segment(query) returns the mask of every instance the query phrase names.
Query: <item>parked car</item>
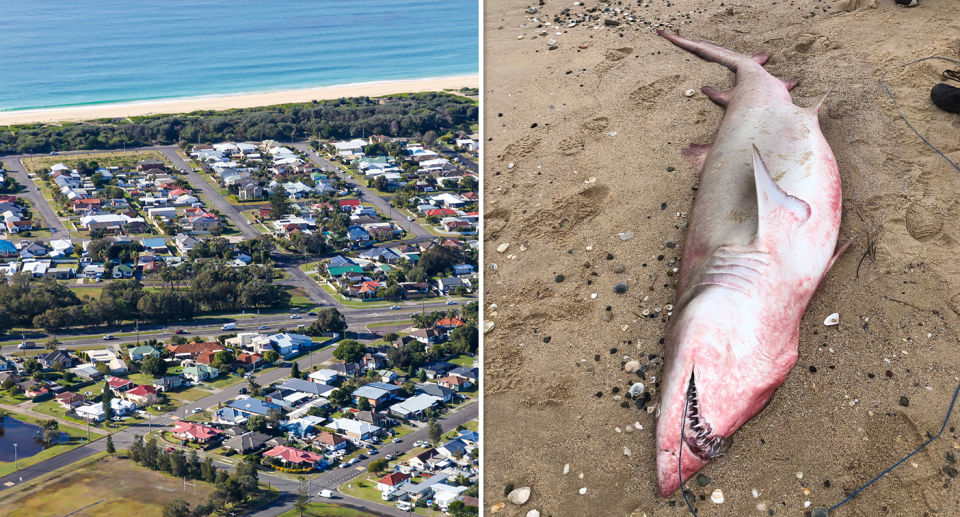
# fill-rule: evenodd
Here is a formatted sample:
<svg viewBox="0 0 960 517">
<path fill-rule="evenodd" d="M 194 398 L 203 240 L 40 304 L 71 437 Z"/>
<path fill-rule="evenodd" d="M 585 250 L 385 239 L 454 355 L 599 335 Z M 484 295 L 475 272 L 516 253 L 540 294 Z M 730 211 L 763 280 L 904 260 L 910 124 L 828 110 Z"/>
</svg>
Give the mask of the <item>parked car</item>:
<svg viewBox="0 0 960 517">
<path fill-rule="evenodd" d="M 58 155 L 58 152 L 54 151 L 50 152 L 50 155 Z"/>
<path fill-rule="evenodd" d="M 194 408 L 192 412 L 193 413 L 195 414 L 200 412 L 203 410 L 200 408 Z"/>
<path fill-rule="evenodd" d="M 385 459 L 390 460 L 394 459 L 393 458 L 393 455 L 387 454 L 389 455 L 385 456 Z"/>
<path fill-rule="evenodd" d="M 368 456 L 364 454 L 360 454 L 354 459 L 363 460 L 368 458 Z"/>
<path fill-rule="evenodd" d="M 402 443 L 402 440 L 399 438 L 395 438 L 394 440 L 393 438 L 393 443 Z"/>
<path fill-rule="evenodd" d="M 378 454 L 378 450 L 372 448 L 368 450 L 368 454 L 370 455 L 374 455 Z"/>
<path fill-rule="evenodd" d="M 104 336 L 103 335 L 103 340 L 112 340 L 116 339 L 112 334 L 108 334 Z"/>
<path fill-rule="evenodd" d="M 358 463 L 360 461 L 359 459 L 355 457 L 350 460 L 347 463 L 351 465 Z"/>
<path fill-rule="evenodd" d="M 247 388 L 242 388 L 239 390 L 239 394 L 247 394 L 248 392 Z"/>
<path fill-rule="evenodd" d="M 349 467 L 349 464 L 347 463 L 341 463 L 339 466 L 339 468 L 345 468 Z"/>
<path fill-rule="evenodd" d="M 412 216 L 407 216 L 407 220 L 413 222 L 411 221 L 415 221 L 415 218 Z"/>
</svg>

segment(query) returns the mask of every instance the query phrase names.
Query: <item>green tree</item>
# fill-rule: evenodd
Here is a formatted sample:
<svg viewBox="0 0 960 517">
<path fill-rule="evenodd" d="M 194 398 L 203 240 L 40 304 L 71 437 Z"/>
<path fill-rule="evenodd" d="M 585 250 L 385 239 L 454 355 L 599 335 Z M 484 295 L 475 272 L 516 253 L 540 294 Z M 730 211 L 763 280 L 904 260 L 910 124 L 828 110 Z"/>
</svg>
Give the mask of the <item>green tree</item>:
<svg viewBox="0 0 960 517">
<path fill-rule="evenodd" d="M 108 423 L 112 421 L 113 415 L 113 411 L 111 403 L 110 403 L 113 397 L 113 394 L 108 384 L 105 382 L 103 386 L 103 391 L 101 397 L 101 401 L 103 405 L 104 412 L 105 418 L 105 422 Z M 104 363 L 97 363 L 100 364 L 106 364 Z"/>
<path fill-rule="evenodd" d="M 274 188 L 271 193 L 269 200 L 274 217 L 278 219 L 282 218 L 285 215 L 290 213 L 292 205 L 288 194 L 281 184 L 279 182 Z"/>
<path fill-rule="evenodd" d="M 455 352 L 472 355 L 478 352 L 479 340 L 479 333 L 477 328 L 471 325 L 457 327 L 451 334 L 450 342 Z"/>
<path fill-rule="evenodd" d="M 290 377 L 295 379 L 299 379 L 300 377 L 300 372 L 298 362 L 294 361 L 292 364 L 290 373 Z"/>
<path fill-rule="evenodd" d="M 419 373 L 418 379 L 420 383 L 424 383 L 427 379 L 427 375 L 425 370 L 421 369 Z"/>
<path fill-rule="evenodd" d="M 267 421 L 265 417 L 261 415 L 251 415 L 247 422 L 247 430 L 260 433 L 267 433 Z"/>
<path fill-rule="evenodd" d="M 52 443 L 55 439 L 59 437 L 59 422 L 55 419 L 49 419 L 42 422 L 43 433 L 43 437 L 44 441 L 48 443 Z"/>
<path fill-rule="evenodd" d="M 39 361 L 35 358 L 31 357 L 24 362 L 24 371 L 29 375 L 33 375 L 41 372 L 43 368 Z"/>
<path fill-rule="evenodd" d="M 342 407 L 348 404 L 351 399 L 351 396 L 348 390 L 340 388 L 330 392 L 328 398 L 331 404 L 337 407 Z"/>
<path fill-rule="evenodd" d="M 293 505 L 294 510 L 298 512 L 301 517 L 303 517 L 303 513 L 309 508 L 309 498 L 310 500 L 309 486 L 306 478 L 302 476 L 298 477 L 299 483 L 297 494 L 297 498 Z"/>
<path fill-rule="evenodd" d="M 334 332 L 342 335 L 347 330 L 347 324 L 344 316 L 335 308 L 326 308 L 318 311 L 317 319 L 308 329 L 309 335 L 319 335 L 326 332 Z"/>
<path fill-rule="evenodd" d="M 333 352 L 333 357 L 347 363 L 351 363 L 359 361 L 364 355 L 366 352 L 366 347 L 365 345 L 354 340 L 342 340 Z"/>
<path fill-rule="evenodd" d="M 398 340 L 400 336 L 398 335 L 400 334 L 393 332 L 389 332 L 391 333 L 386 334 L 383 339 L 386 343 L 392 343 Z"/>
<path fill-rule="evenodd" d="M 143 361 L 141 368 L 142 372 L 155 378 L 163 377 L 166 373 L 167 367 L 167 363 L 162 358 L 152 355 Z"/>
<path fill-rule="evenodd" d="M 46 342 L 45 345 L 45 349 L 50 350 L 57 350 L 59 346 L 61 343 L 58 339 L 54 337 Z"/>
<path fill-rule="evenodd" d="M 408 281 L 416 283 L 420 283 L 426 281 L 428 276 L 426 271 L 421 267 L 414 267 L 407 272 L 407 277 Z"/>
<path fill-rule="evenodd" d="M 191 513 L 189 507 L 189 503 L 180 499 L 176 499 L 165 504 L 163 511 L 163 517 L 190 517 Z"/>
<path fill-rule="evenodd" d="M 111 455 L 111 457 L 115 455 L 116 450 L 112 439 L 112 434 L 108 434 L 106 442 L 106 452 Z"/>
<path fill-rule="evenodd" d="M 269 350 L 264 353 L 264 361 L 271 364 L 279 360 L 280 356 L 275 350 Z"/>
<path fill-rule="evenodd" d="M 371 407 L 369 402 L 367 398 L 361 397 L 358 402 L 357 404 L 357 408 L 361 411 L 369 411 Z"/>
<path fill-rule="evenodd" d="M 439 423 L 436 419 L 431 419 L 428 426 L 428 437 L 433 443 L 437 444 L 442 440 L 442 436 L 443 432 L 441 427 Z"/>
<path fill-rule="evenodd" d="M 381 458 L 377 460 L 370 463 L 367 470 L 369 473 L 373 473 L 378 474 L 382 472 L 388 468 L 389 461 L 385 458 Z"/>
</svg>

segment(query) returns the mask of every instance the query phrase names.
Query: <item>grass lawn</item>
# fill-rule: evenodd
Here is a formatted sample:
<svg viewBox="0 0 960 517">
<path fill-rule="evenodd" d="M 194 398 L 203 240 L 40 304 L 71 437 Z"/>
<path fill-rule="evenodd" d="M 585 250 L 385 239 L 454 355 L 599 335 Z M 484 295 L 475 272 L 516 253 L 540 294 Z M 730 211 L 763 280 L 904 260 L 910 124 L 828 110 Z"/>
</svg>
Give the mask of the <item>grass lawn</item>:
<svg viewBox="0 0 960 517">
<path fill-rule="evenodd" d="M 184 390 L 181 387 L 180 391 L 172 391 L 167 393 L 167 397 L 173 402 L 174 401 L 179 402 L 178 407 L 187 402 L 192 402 L 198 400 L 211 394 L 211 392 L 199 387 L 194 386 Z"/>
<path fill-rule="evenodd" d="M 12 517 L 42 515 L 63 515 L 78 514 L 120 517 L 132 515 L 148 517 L 161 517 L 166 503 L 176 499 L 182 499 L 194 506 L 213 492 L 213 486 L 197 480 L 195 489 L 184 490 L 182 479 L 141 467 L 128 460 L 117 459 L 102 455 L 98 455 L 80 466 L 74 465 L 53 477 L 13 493 L 0 500 L 0 517 Z M 266 490 L 268 486 L 262 485 L 264 492 L 261 498 L 236 508 L 241 513 L 276 499 L 279 494 L 276 490 Z"/>
<path fill-rule="evenodd" d="M 477 361 L 475 357 L 467 355 L 461 355 L 457 357 L 452 359 L 447 359 L 447 362 L 463 367 L 469 367 L 473 366 L 474 362 Z"/>
<path fill-rule="evenodd" d="M 232 375 L 221 375 L 216 381 L 212 382 L 206 382 L 205 385 L 215 389 L 224 389 L 233 386 L 242 382 L 244 382 L 244 378 Z"/>
<path fill-rule="evenodd" d="M 396 327 L 397 323 L 396 321 L 392 322 L 384 322 L 367 324 L 366 327 L 369 329 L 389 327 Z M 408 327 L 412 325 L 412 320 L 402 320 L 398 322 L 401 329 Z"/>
<path fill-rule="evenodd" d="M 321 284 L 321 287 L 327 292 L 333 296 L 336 301 L 345 307 L 354 308 L 390 307 L 400 302 L 387 301 L 375 302 L 365 302 L 367 303 L 352 300 L 345 298 L 341 300 L 339 295 L 334 288 L 328 285 Z"/>
<path fill-rule="evenodd" d="M 38 173 L 48 171 L 51 166 L 62 163 L 74 169 L 79 160 L 90 161 L 96 161 L 99 166 L 103 167 L 118 166 L 135 168 L 138 161 L 149 159 L 161 159 L 167 166 L 171 166 L 170 161 L 158 151 L 135 151 L 125 152 L 120 151 L 108 153 L 100 153 L 61 155 L 28 158 L 23 162 L 28 172 Z"/>
<path fill-rule="evenodd" d="M 415 429 L 407 427 L 401 426 L 397 426 L 389 429 L 395 433 L 391 439 L 385 441 L 385 442 L 392 441 L 392 439 L 398 438 L 402 439 L 406 436 L 414 432 Z M 386 443 L 383 445 L 386 446 Z"/>
<path fill-rule="evenodd" d="M 310 503 L 308 510 L 302 514 L 306 517 L 380 517 L 381 514 L 375 514 L 366 512 L 352 507 L 326 503 Z M 293 509 L 280 515 L 280 517 L 298 517 L 301 515 Z"/>
<path fill-rule="evenodd" d="M 28 458 L 19 458 L 18 466 L 22 469 L 73 449 L 81 445 L 81 441 L 87 443 L 87 431 L 64 425 L 60 427 L 60 431 L 69 435 L 69 439 L 66 443 L 54 446 Z M 16 419 L 30 424 L 41 425 L 43 420 L 14 412 L 7 412 L 7 417 Z M 0 477 L 7 475 L 15 471 L 15 462 L 0 462 Z M 91 440 L 101 439 L 104 435 L 91 429 L 90 434 Z M 6 505 L 0 502 L 0 516 L 4 515 L 2 510 Z"/>
</svg>

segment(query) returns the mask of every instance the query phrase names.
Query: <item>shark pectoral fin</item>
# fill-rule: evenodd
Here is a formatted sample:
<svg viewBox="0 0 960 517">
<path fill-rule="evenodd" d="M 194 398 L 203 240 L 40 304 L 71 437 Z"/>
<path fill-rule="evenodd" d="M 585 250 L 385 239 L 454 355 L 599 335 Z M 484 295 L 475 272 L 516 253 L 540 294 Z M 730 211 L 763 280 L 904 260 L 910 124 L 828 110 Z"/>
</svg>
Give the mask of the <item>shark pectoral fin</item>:
<svg viewBox="0 0 960 517">
<path fill-rule="evenodd" d="M 725 91 L 719 90 L 710 86 L 703 86 L 700 91 L 717 104 L 723 107 L 727 107 L 731 97 L 731 91 Z"/>
<path fill-rule="evenodd" d="M 828 96 L 832 91 L 834 87 L 832 85 L 831 87 L 816 104 L 810 108 L 815 116 L 817 116 L 822 105 Z"/>
<path fill-rule="evenodd" d="M 753 145 L 753 159 L 758 207 L 758 236 L 763 239 L 770 214 L 781 209 L 793 214 L 801 225 L 809 219 L 811 212 L 810 205 L 802 200 L 784 192 L 774 180 L 765 166 L 755 145 Z"/>
<path fill-rule="evenodd" d="M 764 52 L 760 52 L 751 56 L 754 61 L 762 66 L 766 64 L 770 57 L 769 53 Z"/>
<path fill-rule="evenodd" d="M 790 91 L 796 87 L 798 84 L 799 86 L 799 81 L 792 81 L 784 80 L 780 79 L 781 82 L 788 91 Z"/>
<path fill-rule="evenodd" d="M 839 249 L 831 259 L 828 264 L 826 269 L 824 273 L 825 274 L 830 270 L 836 261 L 850 246 L 854 241 L 854 239 L 851 239 Z"/>
<path fill-rule="evenodd" d="M 702 171 L 706 157 L 713 145 L 713 144 L 691 144 L 681 152 L 682 156 L 698 171 Z"/>
</svg>

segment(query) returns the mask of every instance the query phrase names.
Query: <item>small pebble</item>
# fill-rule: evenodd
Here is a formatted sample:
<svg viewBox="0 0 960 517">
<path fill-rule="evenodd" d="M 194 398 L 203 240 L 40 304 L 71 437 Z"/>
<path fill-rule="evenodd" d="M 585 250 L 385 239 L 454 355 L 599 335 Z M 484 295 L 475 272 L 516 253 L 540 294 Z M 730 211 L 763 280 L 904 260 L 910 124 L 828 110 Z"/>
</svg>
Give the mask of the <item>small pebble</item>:
<svg viewBox="0 0 960 517">
<path fill-rule="evenodd" d="M 676 169 L 674 167 L 670 166 L 666 168 L 667 172 L 672 172 Z"/>
<path fill-rule="evenodd" d="M 757 489 L 752 489 L 752 496 L 756 499 L 757 497 L 758 499 L 760 495 Z"/>
<path fill-rule="evenodd" d="M 908 407 L 909 405 L 909 399 L 905 396 L 901 396 L 899 400 L 899 405 L 903 406 L 904 407 Z"/>
<path fill-rule="evenodd" d="M 505 486 L 504 491 L 504 496 L 506 496 L 510 494 L 514 489 L 514 485 L 511 483 Z"/>
<path fill-rule="evenodd" d="M 606 260 L 613 260 L 614 257 L 613 254 L 609 253 L 606 256 Z"/>
<path fill-rule="evenodd" d="M 567 465 L 566 463 L 563 470 L 563 474 L 565 475 L 569 474 L 570 468 L 569 462 Z"/>
<path fill-rule="evenodd" d="M 632 456 L 632 452 L 631 451 L 628 447 L 624 447 L 624 455 L 628 457 L 630 457 Z"/>
<path fill-rule="evenodd" d="M 697 477 L 697 482 L 699 486 L 704 487 L 708 486 L 710 484 L 711 480 L 708 476 L 701 474 L 700 473 Z"/>
<path fill-rule="evenodd" d="M 796 475 L 797 479 L 802 479 L 803 477 L 803 473 L 798 471 Z"/>
<path fill-rule="evenodd" d="M 580 496 L 586 494 L 587 490 L 586 486 L 579 489 Z"/>
<path fill-rule="evenodd" d="M 534 510 L 529 511 L 526 515 L 526 517 L 540 517 L 540 513 L 539 511 L 534 509 Z"/>
<path fill-rule="evenodd" d="M 627 373 L 634 373 L 639 370 L 641 365 L 639 361 L 634 360 L 627 362 L 624 366 L 624 371 Z"/>
<path fill-rule="evenodd" d="M 595 358 L 594 356 L 595 361 L 599 362 L 601 358 L 600 354 L 595 354 Z"/>
<path fill-rule="evenodd" d="M 564 275 L 558 275 L 555 277 L 555 281 L 558 283 L 559 283 L 563 282 L 565 278 Z"/>
<path fill-rule="evenodd" d="M 628 285 L 625 283 L 620 282 L 622 283 L 617 283 L 614 287 L 614 292 L 620 294 L 625 293 L 628 289 Z"/>
<path fill-rule="evenodd" d="M 622 273 L 625 271 L 625 267 L 621 265 L 619 265 L 614 268 L 614 272 L 618 274 Z"/>
</svg>

